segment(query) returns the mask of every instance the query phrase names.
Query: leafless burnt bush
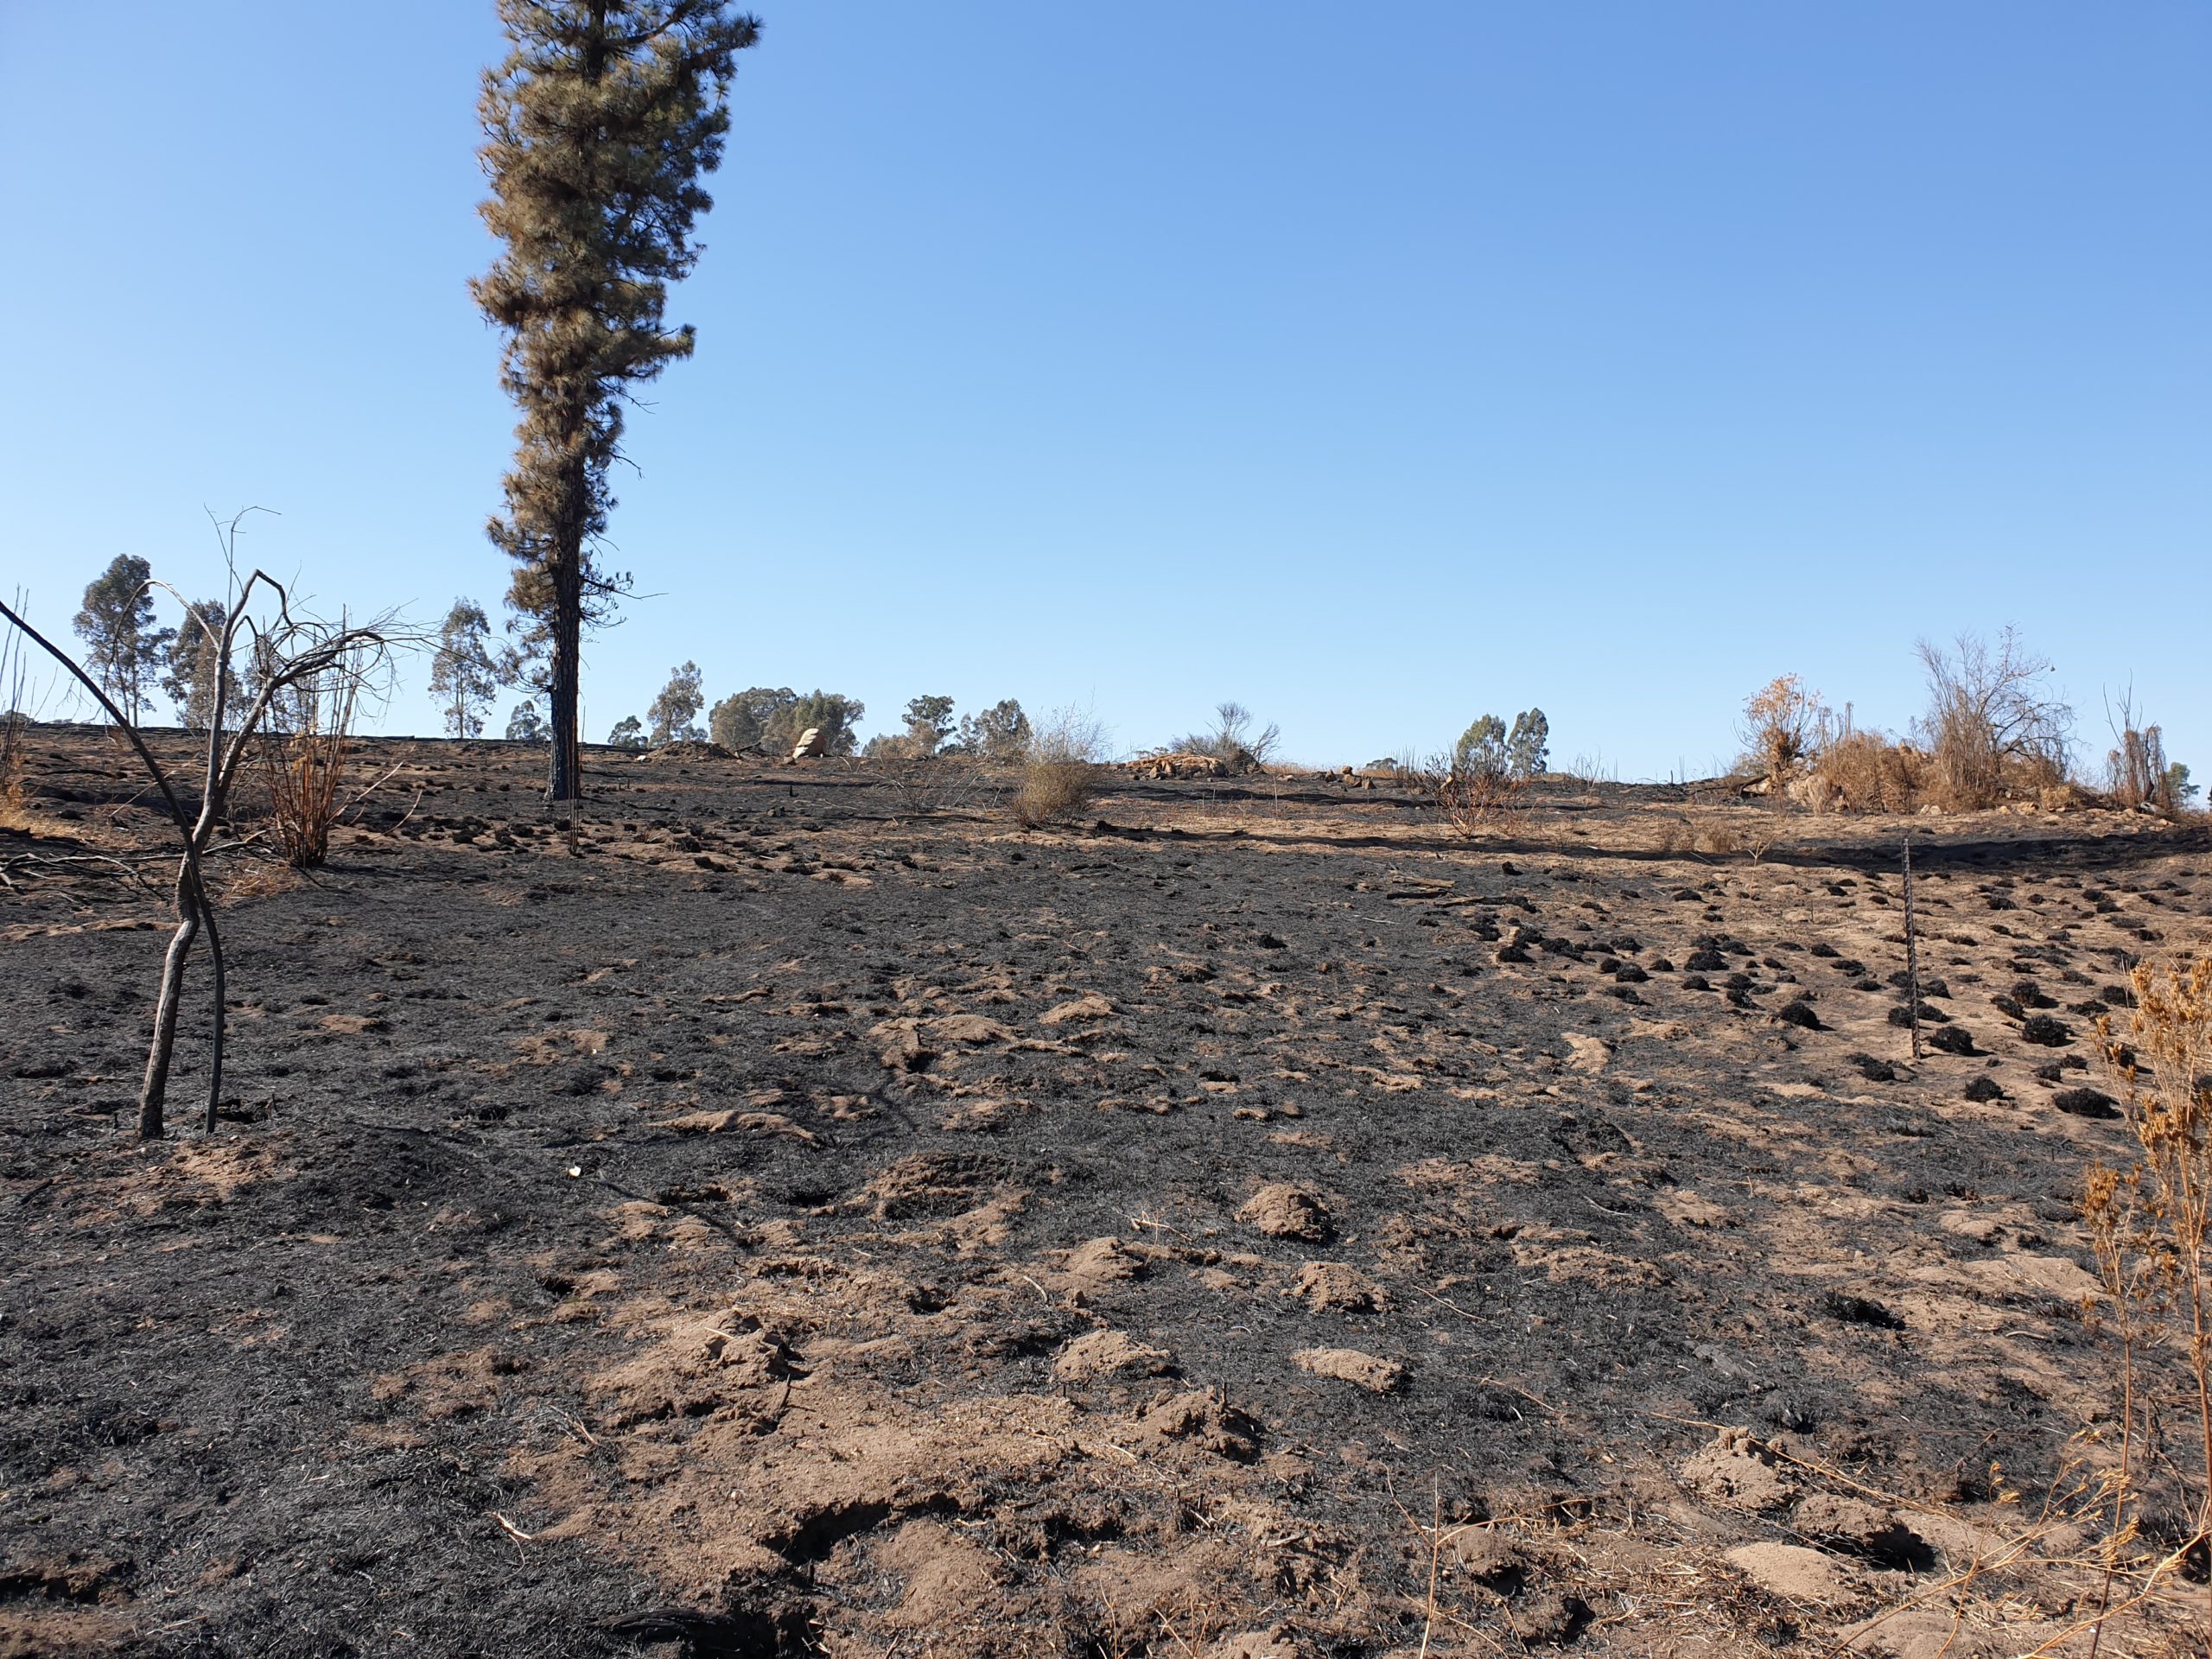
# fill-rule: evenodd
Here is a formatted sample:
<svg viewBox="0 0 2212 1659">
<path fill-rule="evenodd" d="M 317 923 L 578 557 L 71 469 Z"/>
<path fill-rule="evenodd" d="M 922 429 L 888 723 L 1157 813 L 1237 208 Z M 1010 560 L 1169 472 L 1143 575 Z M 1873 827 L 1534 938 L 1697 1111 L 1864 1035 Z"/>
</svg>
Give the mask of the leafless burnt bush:
<svg viewBox="0 0 2212 1659">
<path fill-rule="evenodd" d="M 1511 830 L 1522 823 L 1531 780 L 1497 767 L 1455 764 L 1451 758 L 1439 755 L 1419 764 L 1405 759 L 1395 763 L 1399 785 L 1425 797 L 1453 833 L 1469 839 Z"/>
<path fill-rule="evenodd" d="M 1033 734 L 1022 764 L 1020 785 L 1014 797 L 1013 810 L 1017 821 L 1027 829 L 1080 817 L 1096 798 L 1105 740 L 1096 720 L 1076 710 L 1064 710 L 1046 718 Z"/>
<path fill-rule="evenodd" d="M 1929 755 L 1929 794 L 1932 804 L 1951 810 L 1983 810 L 2010 798 L 2038 798 L 2044 790 L 2063 785 L 2075 713 L 2050 687 L 2052 664 L 2028 649 L 2009 626 L 1993 644 L 1975 635 L 1961 635 L 1948 652 L 1923 639 L 1918 648 L 1927 678 L 1929 705 L 1920 732 Z"/>
<path fill-rule="evenodd" d="M 1007 786 L 1007 770 L 965 755 L 941 753 L 880 760 L 870 767 L 893 796 L 899 816 L 911 817 L 973 809 Z"/>
</svg>

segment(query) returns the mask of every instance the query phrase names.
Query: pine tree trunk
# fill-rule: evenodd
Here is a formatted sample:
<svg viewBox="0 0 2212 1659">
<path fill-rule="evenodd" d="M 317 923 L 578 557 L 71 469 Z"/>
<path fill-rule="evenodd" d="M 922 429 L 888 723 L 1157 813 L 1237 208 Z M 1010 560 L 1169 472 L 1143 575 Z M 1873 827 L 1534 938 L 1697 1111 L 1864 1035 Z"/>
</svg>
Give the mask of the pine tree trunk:
<svg viewBox="0 0 2212 1659">
<path fill-rule="evenodd" d="M 580 656 L 583 592 L 583 530 L 588 502 L 588 481 L 581 459 L 567 469 L 562 483 L 564 499 L 557 520 L 558 544 L 554 554 L 552 645 L 550 680 L 550 706 L 552 728 L 549 800 L 558 803 L 581 800 L 582 786 L 579 732 Z"/>
</svg>

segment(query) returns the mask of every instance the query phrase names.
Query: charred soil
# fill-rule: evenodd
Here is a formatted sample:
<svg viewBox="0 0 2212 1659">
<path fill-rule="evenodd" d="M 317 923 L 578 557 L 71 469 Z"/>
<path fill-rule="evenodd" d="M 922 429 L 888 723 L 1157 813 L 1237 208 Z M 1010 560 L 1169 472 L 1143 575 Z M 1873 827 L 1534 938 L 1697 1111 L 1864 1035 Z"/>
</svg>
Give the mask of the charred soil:
<svg viewBox="0 0 2212 1659">
<path fill-rule="evenodd" d="M 1024 833 L 987 804 L 925 814 L 860 765 L 602 758 L 573 826 L 537 800 L 537 753 L 505 744 L 369 743 L 364 776 L 397 767 L 310 877 L 235 855 L 224 866 L 232 1007 L 224 1122 L 196 1133 L 207 975 L 194 972 L 167 1141 L 137 1145 L 131 1112 L 162 944 L 161 832 L 124 760 L 94 734 L 46 727 L 34 738 L 28 828 L 0 831 L 0 1653 L 1131 1656 L 1821 1651 L 2004 1531 L 1991 1465 L 2031 1489 L 2109 1392 L 2077 1208 L 2085 1165 L 2123 1156 L 2125 1126 L 2094 1110 L 2094 1026 L 2136 959 L 2206 948 L 2212 859 L 2202 834 L 2110 813 L 1913 821 L 1924 1028 L 1967 1033 L 1909 1058 L 1897 823 L 1789 817 L 1669 791 L 1543 785 L 1510 835 L 1456 840 L 1411 799 L 1313 780 L 1111 780 L 1084 826 Z M 1976 1607 L 1951 1653 L 2024 1651 L 2071 1616 L 2029 1595 Z M 1858 1650 L 1916 1652 L 1908 1614 Z"/>
</svg>

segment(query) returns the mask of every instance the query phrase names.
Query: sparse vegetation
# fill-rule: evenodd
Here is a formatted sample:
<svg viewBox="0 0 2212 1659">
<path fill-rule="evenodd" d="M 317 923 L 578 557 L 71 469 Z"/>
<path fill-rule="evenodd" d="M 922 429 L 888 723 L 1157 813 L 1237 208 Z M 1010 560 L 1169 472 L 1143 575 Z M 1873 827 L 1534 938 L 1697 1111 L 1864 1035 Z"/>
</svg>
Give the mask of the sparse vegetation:
<svg viewBox="0 0 2212 1659">
<path fill-rule="evenodd" d="M 30 716 L 27 709 L 28 664 L 21 634 L 11 629 L 0 633 L 0 827 L 16 827 L 22 822 Z M 19 589 L 15 598 L 15 607 L 20 612 L 24 601 Z"/>
<path fill-rule="evenodd" d="M 2205 1255 L 2212 1238 L 2212 957 L 2199 957 L 2187 967 L 2138 965 L 2129 976 L 2134 1003 L 2126 1042 L 2114 1038 L 2109 1015 L 2098 1021 L 2107 1065 L 2125 1090 L 2124 1114 L 2139 1154 L 2126 1171 L 2094 1164 L 2088 1177 L 2083 1210 L 2104 1291 L 2106 1321 L 2117 1349 L 2118 1442 L 2101 1488 L 2107 1521 L 2098 1628 L 2113 1608 L 2115 1583 L 2126 1587 L 2122 1601 L 2133 1605 L 2183 1573 L 2202 1581 L 2204 1554 L 2212 1539 L 2212 1277 Z"/>
<path fill-rule="evenodd" d="M 186 967 L 194 945 L 205 933 L 213 968 L 213 1021 L 206 1126 L 212 1130 L 219 1103 L 226 1011 L 225 965 L 205 862 L 216 829 L 229 819 L 232 786 L 272 705 L 282 700 L 305 712 L 338 686 L 354 690 L 367 674 L 388 665 L 395 631 L 389 618 L 361 626 L 327 624 L 294 613 L 287 589 L 257 569 L 234 582 L 227 601 L 194 607 L 194 625 L 203 630 L 205 680 L 211 697 L 197 812 L 190 812 L 137 728 L 95 678 L 10 606 L 0 606 L 0 616 L 53 658 L 106 712 L 147 772 L 182 843 L 173 897 L 177 922 L 164 961 L 139 1104 L 139 1134 L 147 1140 L 165 1133 L 164 1109 Z M 257 683 L 236 722 L 229 722 L 235 648 L 241 632 L 251 639 Z M 226 563 L 233 569 L 238 518 L 221 529 Z M 274 607 L 271 615 L 257 619 L 250 607 L 264 593 Z"/>
<path fill-rule="evenodd" d="M 2107 785 L 2116 804 L 2129 810 L 2145 807 L 2169 817 L 2184 809 L 2190 791 L 2188 767 L 2169 760 L 2164 752 L 2161 728 L 2139 720 L 2131 692 L 2123 696 L 2117 713 L 2107 713 L 2115 743 L 2107 756 Z"/>
<path fill-rule="evenodd" d="M 262 633 L 255 638 L 268 676 L 276 681 L 262 723 L 261 757 L 273 838 L 288 864 L 296 869 L 317 868 L 327 860 L 330 834 L 346 803 L 341 798 L 358 702 L 384 650 L 381 639 L 365 639 L 315 666 L 294 667 L 285 653 L 297 654 L 302 642 Z"/>
<path fill-rule="evenodd" d="M 1263 769 L 1280 744 L 1280 728 L 1273 723 L 1259 728 L 1251 713 L 1237 702 L 1227 701 L 1217 706 L 1215 726 L 1209 731 L 1185 735 L 1160 753 L 1202 755 L 1218 760 L 1230 772 L 1243 772 Z"/>
<path fill-rule="evenodd" d="M 1020 783 L 1012 806 L 1017 820 L 1027 829 L 1068 821 L 1081 815 L 1095 798 L 1105 747 L 1103 731 L 1094 717 L 1077 710 L 1065 709 L 1050 715 L 1034 729 L 1024 757 Z"/>
<path fill-rule="evenodd" d="M 1847 731 L 1820 748 L 1804 801 L 1816 810 L 1837 810 L 1855 813 L 1909 813 L 1915 809 L 1924 769 L 1924 757 L 1878 732 L 1854 730 Z"/>
</svg>

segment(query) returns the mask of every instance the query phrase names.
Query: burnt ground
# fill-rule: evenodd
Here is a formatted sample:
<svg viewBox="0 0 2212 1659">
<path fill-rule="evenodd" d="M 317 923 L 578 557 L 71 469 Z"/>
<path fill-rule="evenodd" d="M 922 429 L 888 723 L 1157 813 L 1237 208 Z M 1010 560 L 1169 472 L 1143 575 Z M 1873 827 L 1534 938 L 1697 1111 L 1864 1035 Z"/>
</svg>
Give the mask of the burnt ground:
<svg viewBox="0 0 2212 1659">
<path fill-rule="evenodd" d="M 311 880 L 243 855 L 225 862 L 232 1038 L 224 1122 L 201 1135 L 203 964 L 163 1142 L 130 1134 L 163 904 L 90 855 L 159 846 L 158 826 L 117 754 L 91 734 L 40 728 L 28 828 L 0 832 L 0 1653 L 1303 1656 L 1820 1652 L 2024 1652 L 2078 1617 L 2078 1584 L 2031 1578 L 1865 1625 L 1993 1547 L 2113 1392 L 2076 1209 L 2084 1166 L 2124 1153 L 2092 1034 L 2133 963 L 2212 941 L 2212 850 L 2203 832 L 2102 813 L 1914 821 L 1929 1028 L 1959 1048 L 1907 1064 L 1897 823 L 1783 817 L 1662 790 L 1548 785 L 1512 835 L 1455 842 L 1409 801 L 1300 779 L 1242 787 L 1116 780 L 1082 828 L 1023 834 L 980 801 L 934 813 L 861 766 L 602 761 L 574 845 L 535 794 L 535 756 L 503 744 L 370 743 L 363 766 L 398 768 Z M 2182 1651 L 2149 1614 L 2107 1631 L 2103 1653 Z"/>
</svg>

